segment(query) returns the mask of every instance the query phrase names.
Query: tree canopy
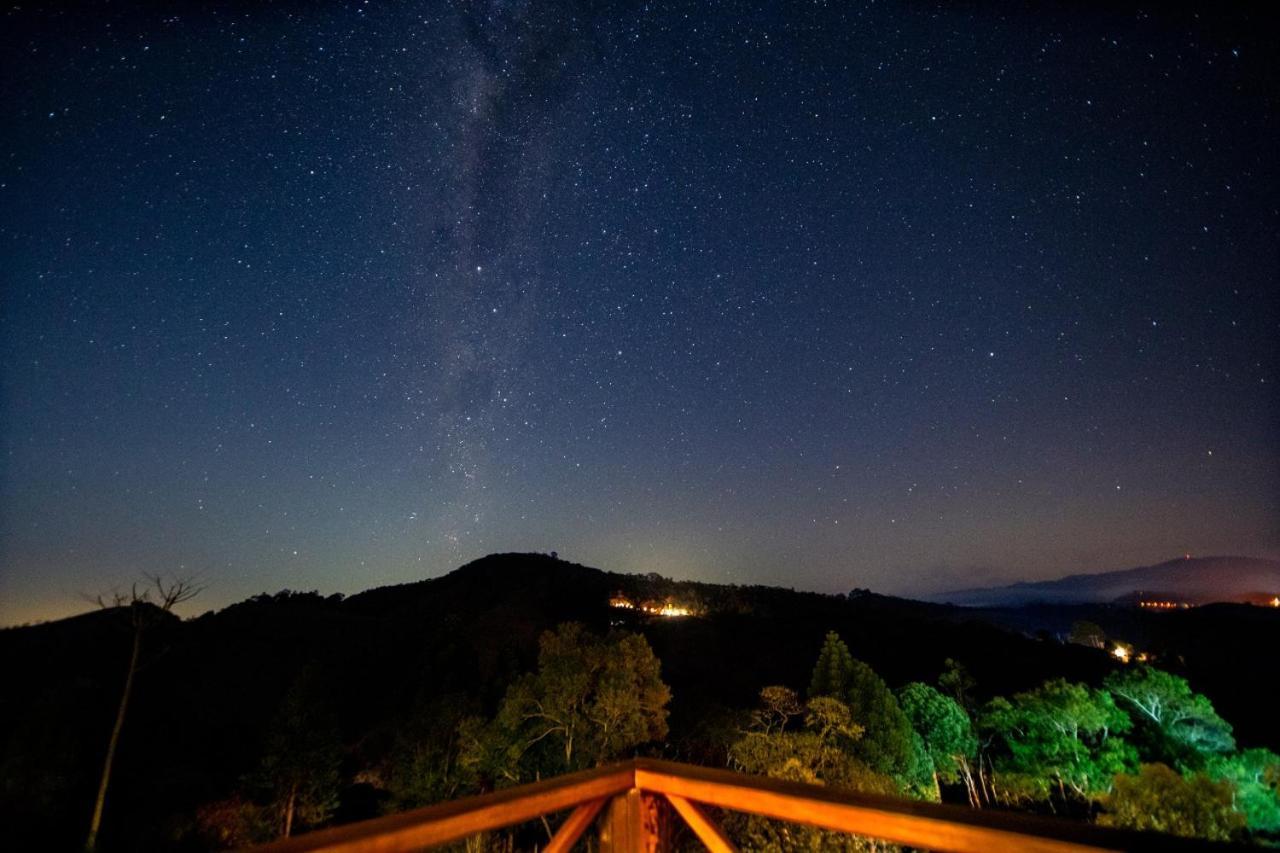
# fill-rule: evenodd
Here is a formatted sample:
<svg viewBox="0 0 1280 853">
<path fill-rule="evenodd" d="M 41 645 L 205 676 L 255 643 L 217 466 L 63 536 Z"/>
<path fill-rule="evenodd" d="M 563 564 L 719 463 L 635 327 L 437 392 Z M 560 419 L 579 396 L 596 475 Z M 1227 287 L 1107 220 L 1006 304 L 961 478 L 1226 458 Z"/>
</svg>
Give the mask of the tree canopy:
<svg viewBox="0 0 1280 853">
<path fill-rule="evenodd" d="M 826 635 L 813 671 L 808 692 L 808 697 L 827 696 L 842 696 L 847 690 L 853 674 L 853 658 L 847 646 L 835 631 L 830 631 Z"/>
<path fill-rule="evenodd" d="M 934 778 L 935 793 L 938 778 L 951 783 L 967 773 L 970 759 L 977 753 L 978 742 L 969 716 L 957 702 L 929 685 L 914 681 L 900 689 L 897 695 L 900 706 L 922 743 Z"/>
<path fill-rule="evenodd" d="M 632 633 L 614 633 L 603 639 L 576 623 L 567 623 L 541 635 L 537 671 L 520 677 L 509 687 L 494 720 L 487 725 L 474 721 L 463 725 L 463 764 L 479 775 L 491 777 L 497 783 L 516 783 L 594 766 L 616 758 L 641 744 L 666 738 L 670 691 L 660 676 L 660 664 L 644 637 Z"/>
<path fill-rule="evenodd" d="M 915 763 L 911 726 L 890 689 L 869 665 L 852 657 L 846 645 L 834 632 L 829 632 L 826 637 L 811 679 L 810 697 L 831 696 L 838 698 L 847 706 L 855 721 L 865 729 L 865 734 L 855 745 L 855 752 L 862 761 L 879 773 L 900 776 L 909 775 Z"/>
<path fill-rule="evenodd" d="M 1245 825 L 1245 817 L 1233 809 L 1233 792 L 1230 784 L 1215 781 L 1201 774 L 1185 777 L 1164 764 L 1144 764 L 1136 775 L 1122 774 L 1116 777 L 1113 793 L 1102 799 L 1105 811 L 1099 818 L 1100 824 L 1140 830 L 1148 830 L 1221 841 L 1229 840 L 1238 835 Z"/>
<path fill-rule="evenodd" d="M 855 745 L 864 735 L 864 729 L 855 722 L 847 705 L 831 696 L 816 696 L 802 703 L 795 691 L 780 685 L 762 689 L 759 710 L 752 715 L 750 727 L 729 749 L 730 765 L 740 771 L 777 778 L 873 793 L 898 793 L 894 780 L 877 773 L 855 756 Z M 734 815 L 729 824 L 751 849 L 794 850 L 860 849 L 857 840 L 844 835 L 798 825 L 787 824 L 744 815 Z M 784 709 L 785 720 L 780 723 L 780 709 Z"/>
<path fill-rule="evenodd" d="M 1235 790 L 1235 806 L 1245 817 L 1249 828 L 1256 831 L 1274 833 L 1280 832 L 1280 755 L 1263 748 L 1254 748 L 1231 754 L 1212 756 L 1207 763 L 1206 773 L 1209 777 L 1232 784 Z"/>
<path fill-rule="evenodd" d="M 1105 679 L 1104 686 L 1140 724 L 1157 729 L 1161 741 L 1152 746 L 1180 767 L 1196 769 L 1203 765 L 1203 758 L 1210 754 L 1230 752 L 1235 746 L 1231 725 L 1219 716 L 1208 698 L 1192 691 L 1186 679 L 1149 666 L 1140 666 L 1116 671 Z"/>
<path fill-rule="evenodd" d="M 1059 679 L 1049 681 L 1036 689 L 992 700 L 984 709 L 979 726 L 1003 745 L 1005 751 L 996 758 L 996 769 L 1017 782 L 1045 794 L 1049 783 L 1055 783 L 1062 792 L 1069 790 L 1078 796 L 1086 798 L 1109 792 L 1115 774 L 1133 769 L 1137 763 L 1137 752 L 1119 736 L 1132 727 L 1129 718 L 1107 692 Z"/>
</svg>

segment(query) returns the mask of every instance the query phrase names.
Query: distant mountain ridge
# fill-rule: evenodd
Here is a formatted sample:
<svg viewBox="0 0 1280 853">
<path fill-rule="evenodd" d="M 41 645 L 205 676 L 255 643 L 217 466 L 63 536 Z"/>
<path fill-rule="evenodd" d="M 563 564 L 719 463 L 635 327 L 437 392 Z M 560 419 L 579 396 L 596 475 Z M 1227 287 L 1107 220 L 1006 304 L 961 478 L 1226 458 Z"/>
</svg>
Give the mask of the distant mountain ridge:
<svg viewBox="0 0 1280 853">
<path fill-rule="evenodd" d="M 1148 597 L 1174 600 L 1191 604 L 1204 604 L 1218 602 L 1249 602 L 1280 594 L 1280 561 L 1233 556 L 1176 559 L 1154 565 L 1094 574 L 1077 574 L 1050 581 L 1022 582 L 1003 586 L 967 589 L 927 596 L 926 600 L 970 607 L 1016 606 L 1040 603 L 1059 604 L 1102 603 Z"/>
</svg>

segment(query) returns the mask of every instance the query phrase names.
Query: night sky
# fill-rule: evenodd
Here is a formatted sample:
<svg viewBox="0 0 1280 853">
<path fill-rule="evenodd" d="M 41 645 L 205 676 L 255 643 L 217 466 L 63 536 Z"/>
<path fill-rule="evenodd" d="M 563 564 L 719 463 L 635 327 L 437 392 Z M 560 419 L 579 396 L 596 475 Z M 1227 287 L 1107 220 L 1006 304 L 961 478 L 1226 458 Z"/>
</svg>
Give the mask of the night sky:
<svg viewBox="0 0 1280 853">
<path fill-rule="evenodd" d="M 200 575 L 203 608 L 282 588 L 345 592 L 438 575 L 487 552 L 536 550 L 612 570 L 833 591 L 862 587 L 903 594 L 1155 562 L 1182 554 L 1280 555 L 1280 203 L 1276 29 L 1244 13 L 1078 2 L 1013 12 L 1008 3 L 315 3 L 20 5 L 4 12 L 0 186 L 2 419 L 0 423 L 0 625 L 68 614 L 88 606 L 78 598 L 153 572 Z"/>
</svg>

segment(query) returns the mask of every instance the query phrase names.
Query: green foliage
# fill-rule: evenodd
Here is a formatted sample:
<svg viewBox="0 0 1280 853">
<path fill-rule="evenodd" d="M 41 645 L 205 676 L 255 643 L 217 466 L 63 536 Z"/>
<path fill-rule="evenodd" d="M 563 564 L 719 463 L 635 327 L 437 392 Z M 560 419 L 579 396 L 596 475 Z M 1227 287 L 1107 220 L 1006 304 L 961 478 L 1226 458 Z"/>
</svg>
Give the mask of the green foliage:
<svg viewBox="0 0 1280 853">
<path fill-rule="evenodd" d="M 913 770 L 914 761 L 911 727 L 885 682 L 865 663 L 852 657 L 847 646 L 835 632 L 828 632 L 813 672 L 809 689 L 809 697 L 832 696 L 841 699 L 848 707 L 854 718 L 867 732 L 855 748 L 858 757 L 876 772 L 903 777 Z"/>
<path fill-rule="evenodd" d="M 1254 748 L 1231 754 L 1213 756 L 1207 761 L 1206 774 L 1211 778 L 1232 784 L 1235 789 L 1235 807 L 1245 816 L 1249 829 L 1260 832 L 1280 833 L 1280 756 L 1268 749 Z"/>
<path fill-rule="evenodd" d="M 816 664 L 813 671 L 808 692 L 808 697 L 831 696 L 842 697 L 847 691 L 853 674 L 853 658 L 847 646 L 835 631 L 827 633 Z"/>
<path fill-rule="evenodd" d="M 1003 783 L 1019 796 L 1047 797 L 1050 784 L 1056 784 L 1063 795 L 1068 791 L 1085 799 L 1109 792 L 1115 774 L 1133 769 L 1137 763 L 1137 752 L 1119 736 L 1131 728 L 1130 719 L 1106 692 L 1058 679 L 1047 682 L 1034 690 L 992 700 L 984 709 L 978 726 L 1003 748 L 994 761 Z"/>
<path fill-rule="evenodd" d="M 969 760 L 976 754 L 978 745 L 976 735 L 968 715 L 956 701 L 926 684 L 915 682 L 901 688 L 897 695 L 900 706 L 921 741 L 931 770 L 945 781 L 954 782 Z"/>
<path fill-rule="evenodd" d="M 847 689 L 844 697 L 855 720 L 866 729 L 866 735 L 856 743 L 855 753 L 872 769 L 884 774 L 901 776 L 908 773 L 913 762 L 912 727 L 886 683 L 866 664 L 854 659 Z"/>
<path fill-rule="evenodd" d="M 1139 666 L 1114 672 L 1104 680 L 1104 687 L 1119 700 L 1144 729 L 1154 731 L 1152 750 L 1156 757 L 1168 759 L 1181 769 L 1200 769 L 1208 755 L 1232 751 L 1235 745 L 1231 726 L 1216 713 L 1209 699 L 1202 694 L 1194 693 L 1185 679 L 1167 672 L 1147 666 Z"/>
<path fill-rule="evenodd" d="M 925 741 L 918 732 L 912 731 L 908 763 L 898 775 L 897 778 L 906 794 L 914 798 L 941 802 L 941 794 L 939 777 Z"/>
<path fill-rule="evenodd" d="M 1113 792 L 1102 800 L 1106 812 L 1099 817 L 1100 824 L 1140 830 L 1149 830 L 1219 841 L 1231 840 L 1244 828 L 1244 817 L 1233 809 L 1233 792 L 1230 784 L 1213 780 L 1201 774 L 1185 777 L 1163 764 L 1144 764 L 1137 775 L 1120 775 L 1116 777 Z"/>
<path fill-rule="evenodd" d="M 300 826 L 315 827 L 328 820 L 337 806 L 340 787 L 341 744 L 335 720 L 319 693 L 315 672 L 308 670 L 297 678 L 287 693 L 268 734 L 261 763 L 248 781 L 265 802 L 267 811 L 278 834 L 288 836 Z"/>
<path fill-rule="evenodd" d="M 670 691 L 660 678 L 660 664 L 643 636 L 621 632 L 602 639 L 575 623 L 567 623 L 541 635 L 537 672 L 524 675 L 509 687 L 494 720 L 486 725 L 472 719 L 459 728 L 463 767 L 480 779 L 499 784 L 512 784 L 593 766 L 612 760 L 641 744 L 666 738 Z"/>
</svg>

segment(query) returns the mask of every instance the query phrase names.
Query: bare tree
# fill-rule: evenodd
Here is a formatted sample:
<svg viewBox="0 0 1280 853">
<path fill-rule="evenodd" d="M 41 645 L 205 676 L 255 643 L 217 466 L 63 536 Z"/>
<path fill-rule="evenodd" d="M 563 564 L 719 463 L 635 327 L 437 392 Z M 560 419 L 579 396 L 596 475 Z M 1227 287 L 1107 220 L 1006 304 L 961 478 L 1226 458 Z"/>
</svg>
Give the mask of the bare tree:
<svg viewBox="0 0 1280 853">
<path fill-rule="evenodd" d="M 204 589 L 189 578 L 166 580 L 160 576 L 144 574 L 145 584 L 134 583 L 128 592 L 115 590 L 109 595 L 100 595 L 90 598 L 102 609 L 127 608 L 133 637 L 129 663 L 122 693 L 104 761 L 85 847 L 91 853 L 96 849 L 98 835 L 115 756 L 129 701 L 141 659 L 143 637 L 146 630 L 178 605 L 197 596 Z"/>
</svg>

